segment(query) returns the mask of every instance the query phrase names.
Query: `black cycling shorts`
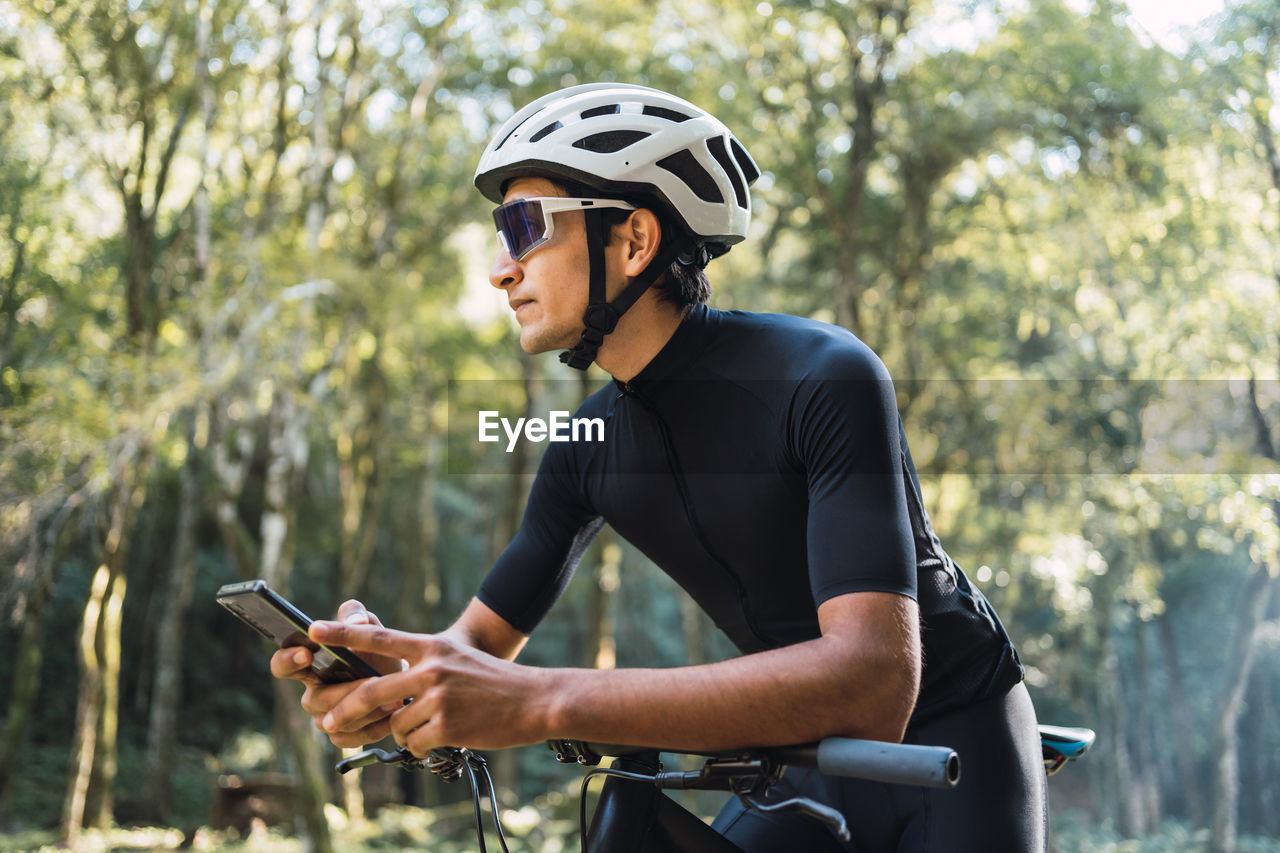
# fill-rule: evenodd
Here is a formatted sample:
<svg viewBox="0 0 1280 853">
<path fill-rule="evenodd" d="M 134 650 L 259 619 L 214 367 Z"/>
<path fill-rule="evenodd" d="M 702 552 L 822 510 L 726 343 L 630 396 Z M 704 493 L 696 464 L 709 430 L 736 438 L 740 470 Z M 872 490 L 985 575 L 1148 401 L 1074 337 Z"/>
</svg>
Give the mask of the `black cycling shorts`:
<svg viewBox="0 0 1280 853">
<path fill-rule="evenodd" d="M 712 826 L 747 853 L 845 853 L 849 851 L 880 853 L 969 853 L 1044 853 L 1047 843 L 1047 787 L 1034 708 L 1023 683 L 1005 693 L 908 730 L 905 742 L 949 746 L 959 753 L 962 777 L 954 789 L 940 790 L 830 777 L 806 768 L 789 768 L 770 794 L 769 801 L 802 795 L 834 807 L 846 816 L 853 841 L 843 844 L 826 825 L 794 812 L 764 814 L 744 808 L 734 797 L 721 812 Z"/>
</svg>

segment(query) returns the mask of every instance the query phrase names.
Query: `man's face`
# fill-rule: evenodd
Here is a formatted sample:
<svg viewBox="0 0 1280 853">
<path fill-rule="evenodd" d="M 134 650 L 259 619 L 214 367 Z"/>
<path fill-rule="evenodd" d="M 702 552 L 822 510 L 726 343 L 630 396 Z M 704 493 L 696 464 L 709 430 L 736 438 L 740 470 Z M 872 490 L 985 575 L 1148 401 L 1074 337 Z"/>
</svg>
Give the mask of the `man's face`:
<svg viewBox="0 0 1280 853">
<path fill-rule="evenodd" d="M 550 239 L 530 252 L 521 261 L 515 261 L 500 247 L 490 272 L 490 284 L 504 291 L 521 328 L 520 339 L 522 349 L 530 354 L 572 347 L 578 342 L 583 326 L 582 319 L 588 300 L 589 257 L 586 243 L 584 215 L 581 211 L 556 212 L 554 232 Z M 522 198 L 566 195 L 559 187 L 544 178 L 518 178 L 509 185 L 503 203 Z"/>
</svg>

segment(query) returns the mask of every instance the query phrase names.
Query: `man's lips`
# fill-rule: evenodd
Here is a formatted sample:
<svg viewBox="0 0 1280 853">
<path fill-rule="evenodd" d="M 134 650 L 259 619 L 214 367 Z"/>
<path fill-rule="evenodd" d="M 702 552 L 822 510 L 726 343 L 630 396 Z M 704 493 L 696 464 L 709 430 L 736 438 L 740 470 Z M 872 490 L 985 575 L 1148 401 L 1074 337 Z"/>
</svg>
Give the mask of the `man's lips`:
<svg viewBox="0 0 1280 853">
<path fill-rule="evenodd" d="M 533 300 L 529 299 L 516 299 L 509 302 L 510 307 L 517 316 L 519 315 L 521 309 L 527 305 L 532 304 Z"/>
</svg>

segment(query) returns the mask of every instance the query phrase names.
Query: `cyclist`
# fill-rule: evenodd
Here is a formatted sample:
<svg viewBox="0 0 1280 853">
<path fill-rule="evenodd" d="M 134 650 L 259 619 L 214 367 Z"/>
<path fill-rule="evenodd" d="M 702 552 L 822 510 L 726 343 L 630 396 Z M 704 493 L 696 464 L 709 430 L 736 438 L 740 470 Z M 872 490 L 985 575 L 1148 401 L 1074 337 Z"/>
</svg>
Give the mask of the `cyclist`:
<svg viewBox="0 0 1280 853">
<path fill-rule="evenodd" d="M 320 685 L 303 674 L 310 653 L 286 648 L 272 658 L 273 674 L 307 681 L 302 703 L 337 746 L 357 746 L 390 735 L 417 755 L 444 744 L 495 748 L 560 738 L 697 750 L 808 742 L 834 735 L 950 745 L 960 754 L 964 777 L 955 791 L 934 791 L 831 778 L 814 771 L 789 769 L 779 788 L 830 804 L 848 816 L 855 840 L 844 848 L 825 828 L 803 817 L 751 812 L 732 799 L 714 826 L 744 850 L 1042 850 L 1045 846 L 1045 783 L 1035 716 L 1015 650 L 992 607 L 943 550 L 925 512 L 888 374 L 880 360 L 849 331 L 803 318 L 711 310 L 703 266 L 747 236 L 755 163 L 722 122 L 684 100 L 645 87 L 591 83 L 534 100 L 500 127 L 480 159 L 474 183 L 495 204 L 500 246 L 489 277 L 514 310 L 524 351 L 566 348 L 561 359 L 580 370 L 594 362 L 614 377 L 577 414 L 606 422 L 604 442 L 551 443 L 540 465 L 520 529 L 455 625 L 437 636 L 384 629 L 357 601 L 344 603 L 337 622 L 316 623 L 313 638 L 352 647 L 391 674 L 348 685 Z M 606 521 L 680 583 L 744 654 L 736 659 L 695 667 L 604 671 L 521 666 L 514 658 L 565 586 L 589 540 Z"/>
</svg>

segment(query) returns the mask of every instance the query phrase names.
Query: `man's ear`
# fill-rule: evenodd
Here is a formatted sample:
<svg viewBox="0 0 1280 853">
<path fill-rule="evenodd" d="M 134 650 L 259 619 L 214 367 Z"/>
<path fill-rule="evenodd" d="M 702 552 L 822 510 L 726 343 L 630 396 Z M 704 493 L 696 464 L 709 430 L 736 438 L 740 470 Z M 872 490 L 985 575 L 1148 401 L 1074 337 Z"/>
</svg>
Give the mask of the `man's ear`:
<svg viewBox="0 0 1280 853">
<path fill-rule="evenodd" d="M 658 252 L 662 235 L 661 226 L 655 214 L 647 208 L 641 208 L 634 211 L 625 222 L 618 226 L 619 232 L 616 236 L 622 244 L 623 254 L 623 273 L 628 277 L 635 277 L 645 270 Z"/>
</svg>

